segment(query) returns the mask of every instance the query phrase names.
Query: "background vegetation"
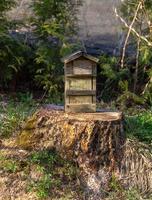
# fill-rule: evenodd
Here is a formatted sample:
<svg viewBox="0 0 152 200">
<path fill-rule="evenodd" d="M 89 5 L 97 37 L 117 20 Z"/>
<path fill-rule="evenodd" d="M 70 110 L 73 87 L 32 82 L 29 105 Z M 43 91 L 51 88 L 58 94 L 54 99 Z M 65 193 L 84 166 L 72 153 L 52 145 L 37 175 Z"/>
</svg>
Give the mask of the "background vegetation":
<svg viewBox="0 0 152 200">
<path fill-rule="evenodd" d="M 31 8 L 34 15 L 25 21 L 22 21 L 9 18 L 7 14 L 9 10 L 16 5 L 14 1 L 5 0 L 0 3 L 1 11 L 0 21 L 1 25 L 0 32 L 0 68 L 4 72 L 0 74 L 0 90 L 3 91 L 31 91 L 29 92 L 38 91 L 44 92 L 53 98 L 63 100 L 63 63 L 61 62 L 61 58 L 74 50 L 83 48 L 77 43 L 72 44 L 71 40 L 77 33 L 77 12 L 82 3 L 81 1 L 69 0 L 60 1 L 48 0 L 42 0 L 33 1 Z M 115 101 L 124 106 L 132 106 L 134 103 L 140 105 L 151 106 L 152 102 L 152 71 L 151 67 L 152 59 L 152 55 L 151 51 L 152 45 L 149 45 L 152 40 L 152 33 L 151 26 L 152 16 L 151 1 L 147 0 L 142 1 L 136 0 L 132 0 L 130 1 L 123 1 L 123 2 L 119 10 L 120 16 L 130 25 L 134 19 L 133 28 L 138 32 L 141 37 L 138 37 L 132 30 L 129 36 L 124 42 L 124 47 L 119 57 L 113 57 L 110 55 L 101 55 L 100 58 L 98 78 L 98 96 L 98 101 L 104 100 L 104 102 Z M 136 12 L 137 7 L 141 1 L 141 8 Z M 128 33 L 128 28 L 124 27 L 124 32 Z M 144 36 L 149 43 L 140 38 Z M 127 54 L 128 50 L 133 52 L 131 54 Z M 21 31 L 23 27 L 26 31 L 25 32 Z M 137 15 L 135 20 L 134 20 L 135 15 Z"/>
<path fill-rule="evenodd" d="M 62 57 L 81 47 L 78 43 L 72 43 L 70 39 L 77 34 L 77 19 L 76 14 L 82 2 L 73 0 L 37 0 L 31 5 L 33 16 L 26 21 L 13 20 L 8 17 L 8 13 L 12 8 L 16 6 L 16 2 L 12 0 L 2 0 L 0 3 L 0 90 L 0 139 L 10 138 L 14 136 L 28 116 L 32 114 L 42 103 L 63 103 L 63 65 L 61 61 Z M 151 146 L 152 140 L 152 45 L 150 45 L 131 31 L 127 42 L 125 56 L 122 63 L 122 51 L 118 57 L 110 55 L 99 55 L 100 60 L 98 68 L 98 73 L 97 98 L 99 109 L 101 106 L 124 110 L 126 114 L 126 132 L 129 138 L 134 138 Z M 39 198 L 44 199 L 50 195 L 50 189 L 54 192 L 54 187 L 63 189 L 64 187 L 61 181 L 66 184 L 77 186 L 77 167 L 72 163 L 67 163 L 53 152 L 34 152 L 24 162 L 16 161 L 13 157 L 9 158 L 0 154 L 1 168 L 6 173 L 15 173 L 22 170 L 27 176 L 32 165 L 36 168 L 36 173 L 41 174 L 38 181 L 31 179 L 28 183 L 28 191 L 35 191 Z M 152 44 L 152 4 L 151 0 L 124 0 L 118 11 L 121 17 L 130 25 L 133 20 L 139 3 L 142 2 L 142 6 L 138 11 L 133 27 L 138 32 L 140 36 L 145 37 Z M 129 191 L 122 191 L 114 179 L 112 185 L 112 191 L 109 195 L 109 199 L 122 199 L 130 200 L 141 199 L 140 195 L 137 190 Z M 127 35 L 128 31 L 127 27 L 123 26 L 124 33 Z M 21 28 L 26 28 L 28 35 L 23 32 Z M 76 192 L 81 196 L 81 188 Z M 132 50 L 131 54 L 127 54 L 128 50 Z M 72 198 L 70 193 L 70 197 L 65 197 L 65 199 Z M 74 190 L 72 189 L 67 188 L 67 190 Z M 60 167 L 58 163 L 62 163 Z"/>
</svg>

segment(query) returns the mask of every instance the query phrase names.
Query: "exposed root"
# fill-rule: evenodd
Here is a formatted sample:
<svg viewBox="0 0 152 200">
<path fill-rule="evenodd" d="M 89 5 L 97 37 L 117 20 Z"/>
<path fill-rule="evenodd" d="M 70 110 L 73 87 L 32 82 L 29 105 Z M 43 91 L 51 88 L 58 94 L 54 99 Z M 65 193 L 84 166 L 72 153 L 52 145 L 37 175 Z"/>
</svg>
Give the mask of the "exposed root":
<svg viewBox="0 0 152 200">
<path fill-rule="evenodd" d="M 152 194 L 152 148 L 144 144 L 134 140 L 127 140 L 124 147 L 125 148 L 124 153 L 124 154 L 119 171 L 120 178 L 121 182 L 125 188 L 136 188 L 140 191 L 142 195 L 147 195 Z"/>
</svg>

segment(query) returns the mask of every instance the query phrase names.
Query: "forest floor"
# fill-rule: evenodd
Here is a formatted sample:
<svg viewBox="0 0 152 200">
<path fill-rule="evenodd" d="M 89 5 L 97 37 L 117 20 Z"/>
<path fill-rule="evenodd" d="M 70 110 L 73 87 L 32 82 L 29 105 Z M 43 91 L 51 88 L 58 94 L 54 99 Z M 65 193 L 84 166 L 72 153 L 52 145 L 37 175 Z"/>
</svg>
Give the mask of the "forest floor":
<svg viewBox="0 0 152 200">
<path fill-rule="evenodd" d="M 58 200 L 80 200 L 86 199 L 79 180 L 79 170 L 75 164 L 64 160 L 54 151 L 33 151 L 20 149 L 16 144 L 16 138 L 28 116 L 32 115 L 41 105 L 30 96 L 28 95 L 19 95 L 15 98 L 11 98 L 7 96 L 2 96 L 0 100 L 0 176 L 0 200 L 35 200 L 39 199 Z M 129 138 L 136 139 L 149 145 L 151 145 L 152 139 L 152 109 L 136 111 L 132 114 L 126 115 L 126 132 Z M 121 200 L 138 200 L 143 199 L 137 190 L 119 190 L 116 185 L 107 197 L 106 200 L 114 200 L 119 198 Z"/>
</svg>

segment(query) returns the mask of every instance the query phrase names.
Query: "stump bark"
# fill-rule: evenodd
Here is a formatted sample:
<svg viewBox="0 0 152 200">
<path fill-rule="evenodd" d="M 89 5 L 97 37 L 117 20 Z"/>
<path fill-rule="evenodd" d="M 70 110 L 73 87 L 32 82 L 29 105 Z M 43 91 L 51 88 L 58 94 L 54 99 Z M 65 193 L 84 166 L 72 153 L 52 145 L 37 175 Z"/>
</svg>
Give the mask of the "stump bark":
<svg viewBox="0 0 152 200">
<path fill-rule="evenodd" d="M 125 137 L 123 129 L 123 118 L 122 113 L 114 112 L 85 113 L 65 113 L 62 111 L 54 110 L 42 109 L 31 117 L 27 122 L 22 132 L 19 136 L 17 140 L 18 145 L 27 149 L 50 149 L 54 148 L 63 158 L 72 160 L 78 163 L 78 165 L 82 172 L 83 180 L 83 184 L 91 191 L 95 193 L 100 193 L 100 188 L 107 190 L 110 178 L 111 178 L 112 172 L 118 168 L 123 156 L 121 147 L 124 143 Z M 100 179 L 97 177 L 100 176 Z"/>
<path fill-rule="evenodd" d="M 23 148 L 33 150 L 55 149 L 63 158 L 76 162 L 81 172 L 81 178 L 80 176 L 81 183 L 84 187 L 86 192 L 88 195 L 86 199 L 90 199 L 97 200 L 102 198 L 110 189 L 110 184 L 112 177 L 116 177 L 125 188 L 133 187 L 138 188 L 144 193 L 151 193 L 152 189 L 151 187 L 152 177 L 151 168 L 152 170 L 151 154 L 146 150 L 147 154 L 141 151 L 141 145 L 135 142 L 130 142 L 126 141 L 123 125 L 123 117 L 122 113 L 116 112 L 79 113 L 66 113 L 62 110 L 57 110 L 53 107 L 45 109 L 41 109 L 31 117 L 29 119 L 26 123 L 22 131 L 17 138 L 16 144 Z"/>
</svg>

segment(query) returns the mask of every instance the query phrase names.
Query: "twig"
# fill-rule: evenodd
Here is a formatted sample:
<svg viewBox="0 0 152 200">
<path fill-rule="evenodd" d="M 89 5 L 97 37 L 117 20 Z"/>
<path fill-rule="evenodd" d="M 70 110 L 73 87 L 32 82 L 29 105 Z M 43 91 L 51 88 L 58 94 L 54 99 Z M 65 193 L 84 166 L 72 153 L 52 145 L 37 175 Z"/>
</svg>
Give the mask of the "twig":
<svg viewBox="0 0 152 200">
<path fill-rule="evenodd" d="M 152 82 L 152 77 L 151 77 L 145 86 L 143 91 L 142 94 L 143 96 L 146 92 L 148 87 Z"/>
<path fill-rule="evenodd" d="M 141 39 L 139 38 L 137 38 L 137 46 L 136 61 L 136 67 L 134 77 L 134 86 L 133 90 L 134 88 L 134 93 L 136 93 L 137 84 L 138 80 L 139 66 L 139 61 L 140 51 L 140 47 Z M 142 14 L 140 14 L 139 19 L 139 24 L 140 36 L 142 33 L 142 28 L 143 22 L 143 18 Z"/>
<path fill-rule="evenodd" d="M 130 28 L 130 30 L 136 35 L 136 37 L 140 38 L 142 41 L 146 42 L 147 45 L 151 47 L 152 47 L 152 42 L 149 41 L 146 37 L 142 36 L 132 27 L 131 28 L 130 27 L 124 19 L 118 14 L 117 9 L 115 9 L 116 18 L 117 16 L 125 26 L 125 27 L 129 28 Z"/>
<path fill-rule="evenodd" d="M 137 47 L 136 60 L 136 66 L 134 80 L 134 94 L 136 91 L 137 84 L 138 80 L 138 76 L 139 66 L 139 62 L 140 48 L 140 44 L 141 40 L 142 39 L 138 38 L 137 43 Z"/>
<path fill-rule="evenodd" d="M 129 28 L 127 34 L 124 44 L 122 53 L 121 64 L 121 68 L 124 68 L 124 60 L 126 52 L 126 49 L 129 37 L 132 30 L 132 28 L 136 20 L 138 13 L 138 12 L 142 5 L 143 0 L 141 0 L 138 5 L 136 10 L 132 21 L 129 27 L 127 28 Z"/>
</svg>

